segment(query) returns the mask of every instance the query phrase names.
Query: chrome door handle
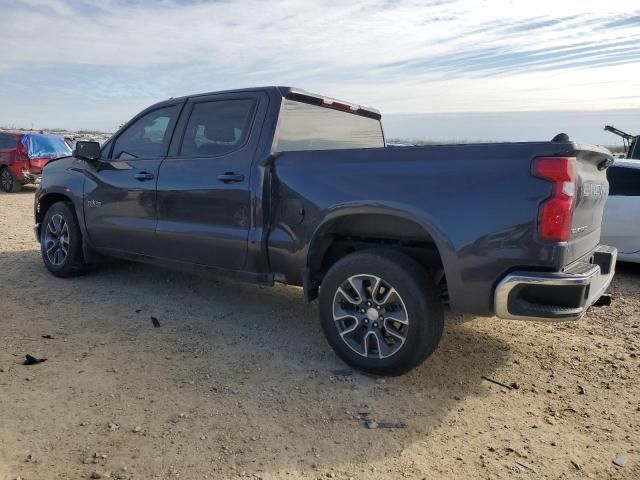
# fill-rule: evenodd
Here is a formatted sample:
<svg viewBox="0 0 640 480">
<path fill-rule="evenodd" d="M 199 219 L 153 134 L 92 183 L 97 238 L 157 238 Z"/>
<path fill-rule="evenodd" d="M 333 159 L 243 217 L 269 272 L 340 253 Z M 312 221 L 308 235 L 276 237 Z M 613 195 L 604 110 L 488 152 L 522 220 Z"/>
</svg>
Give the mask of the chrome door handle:
<svg viewBox="0 0 640 480">
<path fill-rule="evenodd" d="M 244 180 L 244 175 L 238 174 L 236 174 L 232 172 L 227 172 L 224 174 L 218 175 L 217 179 L 222 182 L 226 184 L 227 183 L 235 183 L 240 182 Z"/>
<path fill-rule="evenodd" d="M 146 172 L 142 172 L 134 175 L 134 179 L 135 178 L 140 181 L 152 180 L 154 177 L 155 176 L 151 173 Z"/>
</svg>

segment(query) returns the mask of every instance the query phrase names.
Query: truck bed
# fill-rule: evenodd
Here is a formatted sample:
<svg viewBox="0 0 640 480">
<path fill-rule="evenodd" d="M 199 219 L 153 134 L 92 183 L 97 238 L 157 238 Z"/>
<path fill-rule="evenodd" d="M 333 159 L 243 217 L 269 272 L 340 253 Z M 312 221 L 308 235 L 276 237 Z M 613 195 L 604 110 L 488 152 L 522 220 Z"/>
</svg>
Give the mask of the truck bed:
<svg viewBox="0 0 640 480">
<path fill-rule="evenodd" d="M 570 142 L 527 142 L 521 143 L 474 144 L 400 147 L 340 151 L 284 152 L 274 162 L 275 186 L 280 207 L 299 203 L 305 210 L 304 222 L 289 219 L 286 209 L 278 209 L 269 240 L 269 254 L 273 271 L 282 273 L 289 283 L 301 283 L 300 273 L 313 239 L 318 231 L 341 216 L 358 215 L 364 220 L 358 224 L 358 235 L 366 237 L 366 215 L 388 215 L 389 221 L 398 216 L 407 221 L 398 223 L 396 233 L 405 233 L 407 243 L 426 238 L 436 246 L 442 259 L 452 308 L 459 312 L 493 313 L 492 291 L 498 280 L 509 272 L 524 266 L 531 270 L 558 272 L 590 253 L 599 244 L 603 197 L 585 197 L 582 193 L 582 184 L 599 181 L 607 183 L 597 165 L 609 158 L 608 152 L 597 147 L 580 145 Z M 542 156 L 575 156 L 578 160 L 579 185 L 574 222 L 581 227 L 568 242 L 560 243 L 541 240 L 537 233 L 538 208 L 550 195 L 554 185 L 531 174 L 532 159 Z"/>
</svg>

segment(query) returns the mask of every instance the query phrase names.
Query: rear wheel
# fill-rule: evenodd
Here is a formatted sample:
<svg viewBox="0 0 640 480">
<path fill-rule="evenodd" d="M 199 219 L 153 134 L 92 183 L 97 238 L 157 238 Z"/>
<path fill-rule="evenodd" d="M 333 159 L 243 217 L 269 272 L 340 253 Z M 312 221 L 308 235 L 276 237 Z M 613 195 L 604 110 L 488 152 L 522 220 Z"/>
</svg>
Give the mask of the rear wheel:
<svg viewBox="0 0 640 480">
<path fill-rule="evenodd" d="M 8 167 L 4 167 L 0 172 L 0 188 L 3 192 L 8 193 L 14 193 L 19 192 L 21 188 L 21 184 L 15 177 Z"/>
<path fill-rule="evenodd" d="M 384 375 L 400 375 L 422 363 L 436 348 L 442 336 L 444 314 L 435 284 L 424 269 L 411 258 L 399 252 L 388 250 L 368 250 L 346 256 L 334 265 L 323 280 L 320 292 L 320 319 L 326 338 L 339 356 L 350 365 L 368 372 Z"/>
<path fill-rule="evenodd" d="M 58 202 L 51 206 L 45 215 L 40 234 L 42 258 L 47 269 L 54 275 L 60 277 L 67 277 L 81 274 L 87 269 L 83 259 L 81 234 L 76 216 L 70 203 Z"/>
</svg>

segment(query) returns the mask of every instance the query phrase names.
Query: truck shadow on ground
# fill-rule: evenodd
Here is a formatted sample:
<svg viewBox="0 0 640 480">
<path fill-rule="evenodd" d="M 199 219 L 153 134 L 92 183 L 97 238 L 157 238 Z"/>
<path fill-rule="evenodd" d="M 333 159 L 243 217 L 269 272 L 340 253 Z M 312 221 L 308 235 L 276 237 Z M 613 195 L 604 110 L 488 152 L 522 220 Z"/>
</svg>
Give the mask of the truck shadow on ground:
<svg viewBox="0 0 640 480">
<path fill-rule="evenodd" d="M 109 451 L 109 462 L 128 464 L 131 470 L 166 475 L 170 467 L 187 478 L 202 478 L 205 473 L 309 471 L 345 471 L 393 458 L 440 427 L 466 396 L 482 397 L 493 387 L 480 379 L 503 367 L 510 347 L 477 322 L 448 322 L 440 348 L 426 363 L 404 376 L 383 380 L 353 372 L 335 356 L 321 334 L 315 305 L 304 304 L 300 289 L 281 286 L 272 288 L 220 279 L 204 278 L 124 262 L 102 265 L 84 277 L 59 280 L 46 273 L 36 250 L 0 253 L 0 281 L 5 286 L 3 306 L 8 315 L 2 324 L 10 341 L 4 351 L 21 356 L 29 349 L 50 359 L 36 371 L 39 377 L 28 385 L 33 410 L 30 416 L 0 414 L 0 423 L 8 425 L 7 432 L 22 430 L 25 434 L 66 436 L 50 454 L 82 473 L 77 451 Z M 11 372 L 4 377 L 6 405 L 24 400 L 24 375 Z M 39 416 L 56 419 L 51 432 L 39 431 Z M 398 428 L 368 429 L 367 420 L 396 423 Z M 43 332 L 65 341 L 33 344 Z M 36 399 L 54 395 L 58 400 L 43 409 Z M 81 422 L 90 423 L 93 435 L 85 435 Z M 140 425 L 146 440 L 131 431 Z M 20 285 L 29 284 L 29 301 Z M 106 428 L 111 422 L 120 426 L 116 432 Z M 151 317 L 161 326 L 155 329 Z"/>
<path fill-rule="evenodd" d="M 621 262 L 617 262 L 616 267 L 616 274 L 624 275 L 632 277 L 636 277 L 640 276 L 640 263 Z"/>
</svg>

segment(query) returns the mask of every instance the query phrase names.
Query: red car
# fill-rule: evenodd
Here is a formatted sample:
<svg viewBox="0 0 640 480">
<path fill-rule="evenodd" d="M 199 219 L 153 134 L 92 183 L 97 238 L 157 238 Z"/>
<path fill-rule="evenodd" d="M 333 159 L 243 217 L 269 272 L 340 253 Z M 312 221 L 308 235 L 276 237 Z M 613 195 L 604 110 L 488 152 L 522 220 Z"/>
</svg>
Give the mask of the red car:
<svg viewBox="0 0 640 480">
<path fill-rule="evenodd" d="M 7 193 L 18 192 L 22 185 L 36 182 L 40 177 L 43 167 L 52 159 L 71 155 L 71 150 L 62 137 L 57 135 L 38 133 L 6 132 L 0 132 L 0 190 Z"/>
</svg>

